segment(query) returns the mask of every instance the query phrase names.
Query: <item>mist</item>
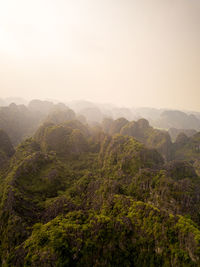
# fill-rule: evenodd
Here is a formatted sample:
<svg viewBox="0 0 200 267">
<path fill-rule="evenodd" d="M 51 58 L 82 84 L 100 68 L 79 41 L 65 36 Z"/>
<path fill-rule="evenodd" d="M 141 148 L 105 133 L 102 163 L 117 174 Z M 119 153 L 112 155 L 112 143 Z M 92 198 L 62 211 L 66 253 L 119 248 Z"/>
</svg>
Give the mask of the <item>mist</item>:
<svg viewBox="0 0 200 267">
<path fill-rule="evenodd" d="M 96 102 L 107 102 L 123 106 L 148 106 L 161 108 L 190 109 L 200 111 L 199 101 L 200 59 L 199 49 L 200 45 L 200 2 L 196 0 L 143 0 L 139 1 L 89 0 L 66 1 L 60 0 L 48 0 L 25 1 L 3 0 L 0 4 L 0 97 L 22 97 L 28 100 L 36 98 L 45 99 L 49 98 L 61 100 L 65 102 L 73 100 L 83 99 Z"/>
</svg>

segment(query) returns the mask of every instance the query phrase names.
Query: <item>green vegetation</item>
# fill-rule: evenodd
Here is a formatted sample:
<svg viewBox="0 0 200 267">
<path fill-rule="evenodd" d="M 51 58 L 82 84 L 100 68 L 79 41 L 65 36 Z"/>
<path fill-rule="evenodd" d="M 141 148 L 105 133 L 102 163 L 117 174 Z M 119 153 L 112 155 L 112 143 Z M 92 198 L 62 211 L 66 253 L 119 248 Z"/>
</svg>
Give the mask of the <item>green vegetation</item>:
<svg viewBox="0 0 200 267">
<path fill-rule="evenodd" d="M 190 138 L 181 133 L 174 144 L 166 131 L 153 129 L 145 119 L 130 122 L 123 118 L 117 120 L 107 119 L 100 124 L 91 126 L 80 122 L 74 112 L 62 105 L 52 105 L 47 102 L 43 105 L 38 101 L 31 103 L 30 108 L 35 112 L 39 112 L 40 108 L 47 117 L 32 137 L 26 139 L 17 146 L 15 152 L 7 134 L 0 130 L 0 199 L 0 266 L 132 266 L 200 266 L 200 196 L 199 157 L 200 137 L 199 133 Z"/>
</svg>

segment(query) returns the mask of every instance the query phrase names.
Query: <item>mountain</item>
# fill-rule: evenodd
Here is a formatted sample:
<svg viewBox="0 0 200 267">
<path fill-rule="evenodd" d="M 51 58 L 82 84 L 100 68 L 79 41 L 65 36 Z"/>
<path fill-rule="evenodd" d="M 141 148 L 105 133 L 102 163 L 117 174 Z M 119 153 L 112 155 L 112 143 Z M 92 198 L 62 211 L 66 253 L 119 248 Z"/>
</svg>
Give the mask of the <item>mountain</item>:
<svg viewBox="0 0 200 267">
<path fill-rule="evenodd" d="M 170 128 L 168 131 L 173 141 L 177 140 L 176 139 L 180 133 L 184 133 L 186 136 L 190 137 L 197 133 L 197 131 L 193 129 L 184 129 Z"/>
<path fill-rule="evenodd" d="M 134 266 L 200 266 L 200 131 L 183 128 L 179 128 L 182 122 L 174 129 L 167 130 L 154 128 L 148 120 L 143 118 L 128 121 L 127 116 L 132 115 L 125 109 L 110 108 L 114 115 L 116 110 L 126 114 L 126 118 L 102 117 L 97 120 L 95 111 L 93 121 L 90 113 L 75 113 L 72 108 L 60 103 L 55 104 L 49 101 L 33 100 L 28 106 L 12 104 L 0 109 L 0 266 Z M 101 106 L 80 107 L 80 110 L 99 110 L 102 115 L 104 108 L 109 110 L 109 105 Z M 178 113 L 178 117 L 182 116 L 190 121 L 191 117 Z M 153 110 L 154 118 L 162 115 Z M 174 125 L 177 118 L 170 118 Z M 176 137 L 172 142 L 170 134 Z"/>
<path fill-rule="evenodd" d="M 149 125 L 149 122 L 145 119 L 140 119 L 137 121 L 132 121 L 130 122 L 123 118 L 120 118 L 116 120 L 106 119 L 102 122 L 103 130 L 108 133 L 110 134 L 119 133 L 123 135 L 126 135 L 134 137 L 134 138 L 143 143 L 148 147 L 151 148 L 156 148 L 162 155 L 166 160 L 168 160 L 172 159 L 172 144 L 171 139 L 167 131 L 166 131 L 155 129 Z"/>
<path fill-rule="evenodd" d="M 2 129 L 7 133 L 11 140 L 14 145 L 17 145 L 24 137 L 29 135 L 33 133 L 38 125 L 39 118 L 35 117 L 34 115 L 26 106 L 22 105 L 17 105 L 13 103 L 8 106 L 2 107 L 0 107 L 0 129 Z"/>
<path fill-rule="evenodd" d="M 3 129 L 8 135 L 11 140 L 12 144 L 15 145 L 19 144 L 24 138 L 32 136 L 41 123 L 47 120 L 52 122 L 65 121 L 70 119 L 74 119 L 76 116 L 73 110 L 69 109 L 65 104 L 57 103 L 59 104 L 53 104 L 52 102 L 37 100 L 32 100 L 28 106 L 22 105 L 17 105 L 13 103 L 8 106 L 0 107 L 0 129 Z M 84 120 L 84 117 L 80 118 L 80 119 Z"/>
<path fill-rule="evenodd" d="M 50 114 L 55 113 L 55 109 L 59 112 L 64 109 L 68 109 L 76 113 L 76 119 L 77 119 L 85 124 L 88 123 L 93 126 L 102 124 L 103 121 L 107 119 L 117 120 L 123 118 L 130 122 L 139 120 L 140 119 L 145 119 L 149 121 L 152 127 L 162 130 L 168 131 L 173 141 L 174 142 L 179 133 L 183 132 L 190 136 L 194 134 L 200 130 L 200 118 L 198 112 L 191 112 L 150 108 L 146 107 L 136 108 L 118 107 L 111 104 L 106 104 L 94 103 L 87 101 L 76 101 L 68 102 L 65 104 L 55 100 L 51 101 L 47 100 L 43 101 L 35 98 L 28 103 L 24 100 L 19 98 L 0 99 L 0 128 L 4 129 L 11 139 L 14 145 L 16 145 L 23 140 L 24 137 L 31 136 L 40 124 L 44 122 Z M 8 105 L 11 101 L 12 103 Z"/>
<path fill-rule="evenodd" d="M 169 129 L 169 128 L 188 129 L 193 129 L 199 131 L 200 129 L 200 120 L 193 114 L 188 114 L 181 111 L 175 110 L 166 110 L 161 113 L 160 118 L 156 121 L 154 122 L 154 126 L 161 128 Z"/>
<path fill-rule="evenodd" d="M 6 155 L 6 164 L 0 166 L 0 257 L 2 266 L 183 266 L 200 266 L 200 178 L 198 174 L 198 168 L 194 163 L 198 158 L 199 133 L 191 137 L 181 134 L 177 137 L 176 142 L 172 143 L 168 132 L 154 129 L 145 118 L 130 122 L 124 118 L 116 119 L 106 119 L 99 125 L 91 126 L 81 122 L 73 111 L 64 105 L 56 104 L 47 111 L 51 104 L 44 102 L 43 122 L 31 137 L 21 142 L 15 152 L 7 134 L 0 130 L 0 151 Z M 16 111 L 20 107 L 15 106 Z"/>
<path fill-rule="evenodd" d="M 15 103 L 17 105 L 27 105 L 28 103 L 29 102 L 25 99 L 20 97 L 8 97 L 3 100 L 5 101 L 7 105 L 9 105 L 13 103 Z"/>
</svg>

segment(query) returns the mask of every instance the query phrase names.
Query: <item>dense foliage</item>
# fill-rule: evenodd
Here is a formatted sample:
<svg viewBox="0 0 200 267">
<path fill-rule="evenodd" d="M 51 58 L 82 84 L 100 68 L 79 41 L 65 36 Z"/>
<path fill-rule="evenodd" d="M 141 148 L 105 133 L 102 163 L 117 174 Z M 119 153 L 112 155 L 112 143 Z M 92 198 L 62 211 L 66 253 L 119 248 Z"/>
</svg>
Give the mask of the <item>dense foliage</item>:
<svg viewBox="0 0 200 267">
<path fill-rule="evenodd" d="M 90 126 L 80 121 L 78 116 L 71 110 L 62 105 L 52 105 L 45 101 L 44 107 L 41 102 L 31 102 L 29 109 L 35 112 L 43 112 L 43 123 L 30 138 L 24 140 L 14 149 L 8 136 L 4 131 L 0 130 L 0 260 L 1 266 L 181 266 L 200 266 L 200 134 L 189 137 L 180 132 L 174 144 L 166 131 L 155 129 L 144 119 L 130 122 L 124 118 L 103 120 L 102 124 Z"/>
</svg>

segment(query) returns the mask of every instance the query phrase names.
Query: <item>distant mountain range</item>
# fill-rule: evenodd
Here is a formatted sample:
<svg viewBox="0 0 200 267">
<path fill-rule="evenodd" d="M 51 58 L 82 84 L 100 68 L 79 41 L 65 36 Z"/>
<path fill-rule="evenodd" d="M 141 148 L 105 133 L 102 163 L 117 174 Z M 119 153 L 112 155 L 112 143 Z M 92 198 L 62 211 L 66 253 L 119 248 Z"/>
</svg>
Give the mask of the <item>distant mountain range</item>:
<svg viewBox="0 0 200 267">
<path fill-rule="evenodd" d="M 87 101 L 82 100 L 80 101 L 73 101 L 62 104 L 73 110 L 77 115 L 90 124 L 97 124 L 102 122 L 106 118 L 116 119 L 120 118 L 124 118 L 130 121 L 137 120 L 141 118 L 147 119 L 153 127 L 166 130 L 171 134 L 172 140 L 175 140 L 177 136 L 180 132 L 184 132 L 186 135 L 190 136 L 200 130 L 200 112 L 190 111 L 185 111 L 173 110 L 150 108 L 146 107 L 134 108 L 123 108 L 110 104 L 100 104 L 94 103 Z M 35 116 L 41 119 L 45 117 L 55 105 L 59 103 L 58 101 L 49 101 L 33 100 L 28 103 L 27 101 L 21 98 L 8 98 L 4 99 L 0 99 L 0 117 L 3 110 L 6 110 L 6 106 L 8 106 L 12 103 L 19 105 L 18 110 L 20 109 L 27 110 L 27 114 L 33 113 L 31 116 Z M 7 111 L 12 108 L 7 107 Z"/>
</svg>

